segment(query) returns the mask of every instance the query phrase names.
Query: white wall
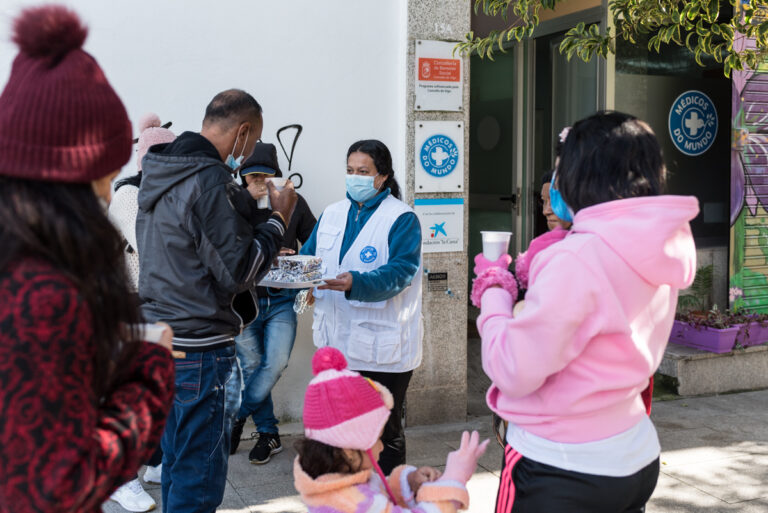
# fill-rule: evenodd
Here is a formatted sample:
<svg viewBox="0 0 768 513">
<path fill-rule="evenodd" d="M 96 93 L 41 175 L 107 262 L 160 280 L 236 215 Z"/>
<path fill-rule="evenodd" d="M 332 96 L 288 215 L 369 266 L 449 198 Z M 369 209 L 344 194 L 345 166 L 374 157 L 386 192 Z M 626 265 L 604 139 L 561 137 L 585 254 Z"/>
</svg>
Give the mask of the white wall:
<svg viewBox="0 0 768 513">
<path fill-rule="evenodd" d="M 306 181 L 302 190 L 314 211 L 318 212 L 329 203 L 343 197 L 346 148 L 360 138 L 379 138 L 391 147 L 397 161 L 401 161 L 405 115 L 400 101 L 401 63 L 405 58 L 400 51 L 399 3 L 370 0 L 316 2 L 308 0 L 285 2 L 242 0 L 134 0 L 127 2 L 96 0 L 58 2 L 74 7 L 91 29 L 84 48 L 97 59 L 135 121 L 146 111 L 156 111 L 163 121 L 172 120 L 174 131 L 199 130 L 205 107 L 215 93 L 234 86 L 248 91 L 264 106 L 264 142 L 275 142 L 274 131 L 285 124 L 300 123 L 305 127 L 296 149 L 293 169 L 301 171 Z M 21 7 L 43 3 L 29 0 L 3 0 L 0 10 L 0 84 L 5 84 L 16 49 L 10 41 L 10 23 Z M 281 166 L 288 166 L 281 153 Z"/>
<path fill-rule="evenodd" d="M 265 125 L 263 141 L 276 143 L 275 132 L 281 126 L 298 122 L 305 128 L 296 148 L 292 170 L 301 172 L 305 180 L 301 192 L 317 216 L 327 204 L 343 198 L 346 150 L 354 140 L 378 137 L 392 149 L 398 180 L 405 186 L 405 92 L 406 52 L 405 0 L 390 1 L 370 0 L 340 1 L 297 0 L 290 2 L 257 0 L 136 0 L 121 2 L 99 0 L 78 0 L 61 2 L 74 8 L 91 28 L 84 48 L 96 58 L 125 104 L 134 123 L 144 112 L 156 111 L 163 121 L 172 120 L 174 131 L 199 130 L 205 107 L 216 92 L 236 86 L 249 92 L 263 105 Z M 301 321 L 294 358 L 275 398 L 277 413 L 299 417 L 312 351 L 310 325 Z M 17 48 L 10 42 L 11 21 L 23 6 L 38 5 L 44 1 L 3 0 L 0 10 L 0 85 L 6 83 Z M 132 161 L 124 170 L 132 174 L 136 167 Z M 280 153 L 281 165 L 285 171 L 288 163 Z"/>
</svg>

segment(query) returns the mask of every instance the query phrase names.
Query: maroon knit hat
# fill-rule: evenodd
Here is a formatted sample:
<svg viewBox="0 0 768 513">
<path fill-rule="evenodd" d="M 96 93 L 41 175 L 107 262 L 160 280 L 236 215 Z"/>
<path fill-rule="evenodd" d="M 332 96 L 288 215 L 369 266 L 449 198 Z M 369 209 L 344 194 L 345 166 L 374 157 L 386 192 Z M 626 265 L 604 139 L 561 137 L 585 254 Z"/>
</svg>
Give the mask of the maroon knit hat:
<svg viewBox="0 0 768 513">
<path fill-rule="evenodd" d="M 73 11 L 61 6 L 51 5 L 26 9 L 13 22 L 13 40 L 20 50 L 13 63 L 9 80 L 0 98 L 0 175 L 36 180 L 77 183 L 86 183 L 104 176 L 122 167 L 130 158 L 132 141 L 131 126 L 125 109 L 94 58 L 81 49 L 87 35 L 87 29 Z"/>
</svg>

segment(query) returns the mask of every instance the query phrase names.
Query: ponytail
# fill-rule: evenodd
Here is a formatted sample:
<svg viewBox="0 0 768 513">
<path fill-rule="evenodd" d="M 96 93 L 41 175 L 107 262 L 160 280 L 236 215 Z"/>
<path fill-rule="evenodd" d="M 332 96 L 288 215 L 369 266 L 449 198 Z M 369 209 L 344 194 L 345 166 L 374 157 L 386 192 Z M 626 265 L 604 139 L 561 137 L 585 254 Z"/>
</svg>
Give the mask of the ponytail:
<svg viewBox="0 0 768 513">
<path fill-rule="evenodd" d="M 393 173 L 388 176 L 383 185 L 382 188 L 389 188 L 392 196 L 399 200 L 401 199 L 399 185 L 396 180 Z"/>
</svg>

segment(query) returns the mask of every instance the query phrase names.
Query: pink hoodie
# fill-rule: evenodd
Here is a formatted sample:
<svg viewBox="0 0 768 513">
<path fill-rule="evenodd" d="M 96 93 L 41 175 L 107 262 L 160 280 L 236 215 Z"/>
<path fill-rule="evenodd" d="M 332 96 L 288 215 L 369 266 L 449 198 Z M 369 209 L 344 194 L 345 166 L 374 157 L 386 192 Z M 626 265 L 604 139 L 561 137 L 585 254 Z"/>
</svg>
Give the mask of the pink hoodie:
<svg viewBox="0 0 768 513">
<path fill-rule="evenodd" d="M 692 284 L 696 267 L 696 251 L 688 222 L 698 214 L 698 201 L 695 197 L 659 196 L 612 201 L 587 208 L 577 212 L 571 234 L 536 255 L 530 266 L 530 284 L 521 313 L 512 318 L 513 297 L 501 288 L 489 288 L 482 296 L 482 312 L 477 322 L 482 341 L 483 368 L 492 381 L 486 400 L 493 411 L 526 431 L 553 441 L 568 443 L 592 442 L 616 435 L 636 425 L 646 413 L 640 394 L 661 362 L 671 329 L 679 290 Z"/>
</svg>

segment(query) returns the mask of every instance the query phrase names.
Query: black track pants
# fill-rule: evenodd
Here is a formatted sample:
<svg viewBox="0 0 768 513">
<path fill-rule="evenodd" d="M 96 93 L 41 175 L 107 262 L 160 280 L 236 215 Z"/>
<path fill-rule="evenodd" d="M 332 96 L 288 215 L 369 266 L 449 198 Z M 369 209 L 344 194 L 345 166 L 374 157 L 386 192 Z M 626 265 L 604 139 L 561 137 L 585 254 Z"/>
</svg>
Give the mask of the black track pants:
<svg viewBox="0 0 768 513">
<path fill-rule="evenodd" d="M 588 474 L 565 470 L 528 459 L 507 445 L 505 451 L 495 513 L 643 513 L 647 502 L 655 489 L 659 472 L 659 460 L 657 459 L 633 475 L 622 477 L 611 477 Z"/>
</svg>

